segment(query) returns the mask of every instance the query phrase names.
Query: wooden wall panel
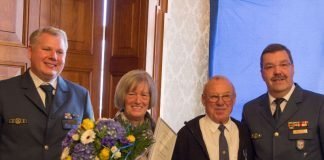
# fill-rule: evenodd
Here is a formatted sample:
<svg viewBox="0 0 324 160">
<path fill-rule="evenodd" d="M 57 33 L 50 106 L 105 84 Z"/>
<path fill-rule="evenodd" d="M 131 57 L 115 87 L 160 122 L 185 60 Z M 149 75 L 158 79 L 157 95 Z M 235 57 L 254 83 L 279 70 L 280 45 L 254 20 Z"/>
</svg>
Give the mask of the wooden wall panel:
<svg viewBox="0 0 324 160">
<path fill-rule="evenodd" d="M 63 72 L 62 71 L 62 76 L 67 79 L 71 80 L 85 87 L 86 88 L 90 91 L 91 91 L 91 71 L 89 70 L 84 70 L 76 68 L 65 68 Z"/>
<path fill-rule="evenodd" d="M 70 52 L 74 52 L 77 54 L 91 54 L 92 47 L 91 44 L 92 40 L 91 38 L 93 34 L 92 32 L 93 12 L 93 1 L 91 0 L 70 0 L 66 1 L 66 0 L 61 2 L 61 6 L 62 10 L 60 14 L 62 20 L 60 25 L 61 27 L 66 29 L 67 34 L 69 38 L 69 48 Z"/>
<path fill-rule="evenodd" d="M 10 62 L 6 62 L 8 63 L 2 62 L 0 60 L 0 80 L 2 80 L 12 77 L 20 75 L 24 72 L 26 71 L 26 67 L 25 63 L 20 63 Z"/>
<path fill-rule="evenodd" d="M 153 70 L 153 74 L 152 76 L 156 84 L 158 93 L 160 94 L 161 93 L 161 89 L 162 71 L 163 46 L 164 28 L 164 24 L 165 14 L 167 13 L 168 9 L 168 0 L 160 0 L 156 3 L 151 4 L 150 8 L 156 8 L 155 11 L 150 14 L 150 17 L 154 15 L 154 19 L 150 22 L 149 27 L 153 27 L 155 32 L 153 37 L 147 40 L 149 40 L 154 41 L 153 46 L 150 47 L 152 47 L 154 52 L 153 55 L 153 65 L 154 63 Z M 157 120 L 160 115 L 160 95 L 159 95 L 157 99 L 157 106 L 153 108 L 152 109 L 152 113 L 153 119 Z"/>
<path fill-rule="evenodd" d="M 109 97 L 108 97 L 103 100 L 109 100 L 109 106 L 112 106 L 108 108 L 108 111 L 110 113 L 104 117 L 108 117 L 109 114 L 109 118 L 110 117 L 114 117 L 114 115 L 118 110 L 119 109 L 115 108 L 114 101 L 114 96 L 116 88 L 117 85 L 119 81 L 122 76 L 123 75 L 111 75 L 110 80 L 110 84 L 108 85 L 112 87 L 111 88 L 109 91 Z"/>
<path fill-rule="evenodd" d="M 18 0 L 1 0 L 0 2 L 0 6 L 2 7 L 0 11 L 0 41 L 1 45 L 5 45 L 16 46 L 24 47 L 27 45 L 26 42 L 26 30 L 24 25 L 28 14 L 28 10 L 26 8 L 26 1 Z"/>
<path fill-rule="evenodd" d="M 113 40 L 113 55 L 111 56 L 132 56 L 136 57 L 138 53 L 138 50 L 139 46 L 137 45 L 139 42 L 138 36 L 139 34 L 138 30 L 140 26 L 139 23 L 140 23 L 139 19 L 140 9 L 139 4 L 140 6 L 140 1 L 136 0 L 116 0 L 114 4 L 114 16 L 113 20 L 114 20 L 113 24 L 114 26 L 113 37 L 112 42 Z"/>
<path fill-rule="evenodd" d="M 24 72 L 29 64 L 29 60 L 27 56 L 27 52 L 28 22 L 29 16 L 33 16 L 29 11 L 29 0 L 1 0 L 0 3 L 0 80 L 6 79 L 20 74 Z"/>
</svg>

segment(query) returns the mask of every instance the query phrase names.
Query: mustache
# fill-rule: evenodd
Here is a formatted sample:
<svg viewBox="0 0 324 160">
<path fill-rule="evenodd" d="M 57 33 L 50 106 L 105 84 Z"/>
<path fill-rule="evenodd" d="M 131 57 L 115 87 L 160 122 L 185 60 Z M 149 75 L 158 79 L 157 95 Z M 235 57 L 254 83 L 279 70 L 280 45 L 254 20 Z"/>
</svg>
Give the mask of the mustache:
<svg viewBox="0 0 324 160">
<path fill-rule="evenodd" d="M 275 75 L 270 79 L 274 81 L 277 80 L 282 80 L 287 78 L 287 76 L 280 74 L 276 74 L 278 75 Z"/>
</svg>

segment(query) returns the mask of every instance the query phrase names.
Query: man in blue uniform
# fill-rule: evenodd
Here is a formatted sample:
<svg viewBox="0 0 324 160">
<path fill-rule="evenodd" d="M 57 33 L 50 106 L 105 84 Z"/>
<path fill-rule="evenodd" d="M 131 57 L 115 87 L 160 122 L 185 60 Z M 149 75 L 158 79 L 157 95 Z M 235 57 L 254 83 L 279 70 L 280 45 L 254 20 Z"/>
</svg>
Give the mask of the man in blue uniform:
<svg viewBox="0 0 324 160">
<path fill-rule="evenodd" d="M 60 159 L 60 155 L 62 151 L 61 143 L 66 134 L 70 129 L 78 126 L 84 118 L 94 118 L 92 108 L 88 91 L 84 88 L 67 80 L 63 79 L 60 75 L 64 67 L 67 49 L 68 47 L 67 38 L 65 32 L 59 29 L 52 27 L 47 27 L 34 31 L 30 37 L 30 46 L 28 49 L 28 56 L 31 62 L 31 67 L 22 75 L 6 80 L 0 81 L 0 160 L 14 159 L 49 160 Z"/>
<path fill-rule="evenodd" d="M 262 77 L 268 87 L 268 92 L 253 100 L 245 104 L 243 111 L 243 121 L 249 128 L 255 152 L 255 160 L 324 160 L 324 96 L 313 92 L 302 89 L 298 84 L 294 83 L 293 79 L 294 73 L 294 63 L 289 49 L 280 44 L 271 44 L 263 50 L 261 57 L 261 71 Z"/>
</svg>

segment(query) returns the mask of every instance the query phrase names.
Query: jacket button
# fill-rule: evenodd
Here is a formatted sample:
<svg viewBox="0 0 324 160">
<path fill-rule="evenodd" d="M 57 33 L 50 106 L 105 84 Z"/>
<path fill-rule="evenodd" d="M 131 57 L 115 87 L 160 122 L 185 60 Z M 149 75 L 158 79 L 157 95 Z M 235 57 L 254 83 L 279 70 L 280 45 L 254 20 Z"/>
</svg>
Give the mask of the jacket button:
<svg viewBox="0 0 324 160">
<path fill-rule="evenodd" d="M 49 146 L 48 145 L 44 145 L 44 149 L 47 150 L 49 149 Z"/>
</svg>

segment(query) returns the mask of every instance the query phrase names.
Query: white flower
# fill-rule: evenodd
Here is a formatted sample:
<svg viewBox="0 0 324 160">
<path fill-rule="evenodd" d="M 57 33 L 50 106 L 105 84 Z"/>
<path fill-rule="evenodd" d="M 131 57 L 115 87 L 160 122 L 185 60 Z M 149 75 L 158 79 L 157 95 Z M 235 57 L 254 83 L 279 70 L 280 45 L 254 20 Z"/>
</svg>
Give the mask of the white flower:
<svg viewBox="0 0 324 160">
<path fill-rule="evenodd" d="M 69 147 L 65 147 L 61 155 L 61 160 L 63 160 L 67 158 L 69 154 L 70 148 Z"/>
<path fill-rule="evenodd" d="M 87 130 L 81 135 L 81 143 L 83 144 L 87 144 L 92 142 L 96 139 L 95 138 L 96 133 L 91 129 Z"/>
<path fill-rule="evenodd" d="M 117 147 L 116 146 L 112 146 L 114 147 L 111 147 L 111 152 L 114 153 L 118 151 L 119 151 Z"/>
<path fill-rule="evenodd" d="M 112 148 L 110 149 L 113 154 L 114 157 L 112 158 L 117 159 L 121 157 L 121 153 L 117 147 L 116 146 L 112 146 L 114 147 L 110 147 Z"/>
<path fill-rule="evenodd" d="M 119 151 L 115 153 L 114 154 L 114 159 L 117 159 L 121 157 L 121 152 Z"/>
<path fill-rule="evenodd" d="M 73 134 L 72 136 L 72 138 L 74 141 L 78 141 L 80 138 L 79 134 L 75 133 L 77 134 Z"/>
</svg>

